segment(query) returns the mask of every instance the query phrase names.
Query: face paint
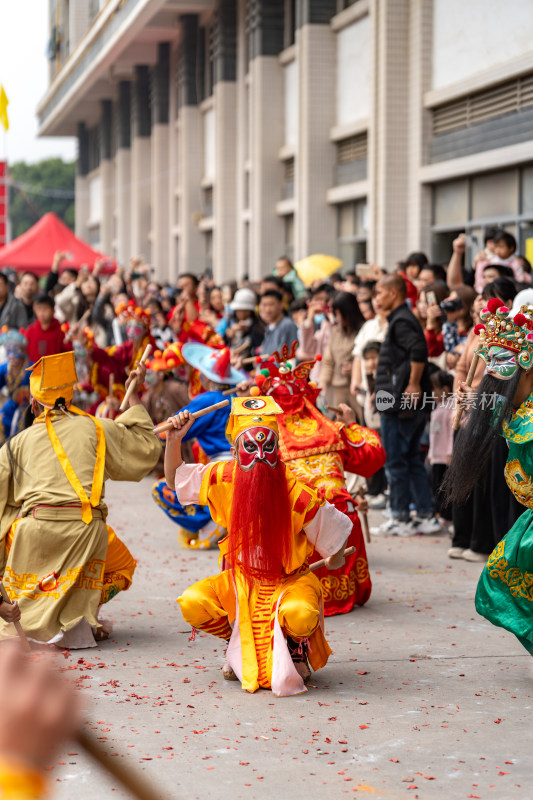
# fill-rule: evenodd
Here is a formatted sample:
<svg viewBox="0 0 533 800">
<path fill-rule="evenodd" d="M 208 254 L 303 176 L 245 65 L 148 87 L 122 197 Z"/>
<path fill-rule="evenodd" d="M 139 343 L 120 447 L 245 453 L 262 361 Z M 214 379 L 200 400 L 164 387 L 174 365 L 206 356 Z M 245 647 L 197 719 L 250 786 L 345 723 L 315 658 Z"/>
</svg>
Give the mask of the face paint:
<svg viewBox="0 0 533 800">
<path fill-rule="evenodd" d="M 245 431 L 239 435 L 235 443 L 238 464 L 243 471 L 250 471 L 259 460 L 266 463 L 273 468 L 277 467 L 278 457 L 278 438 L 276 434 L 272 429 L 262 426 L 255 426 Z"/>
<path fill-rule="evenodd" d="M 518 368 L 517 359 L 517 354 L 504 348 L 494 345 L 489 348 L 488 355 L 484 358 L 486 365 L 487 373 L 501 380 L 509 380 L 515 375 Z"/>
<path fill-rule="evenodd" d="M 128 340 L 132 341 L 137 339 L 141 337 L 144 331 L 144 326 L 140 324 L 130 324 L 126 326 L 126 336 Z"/>
</svg>

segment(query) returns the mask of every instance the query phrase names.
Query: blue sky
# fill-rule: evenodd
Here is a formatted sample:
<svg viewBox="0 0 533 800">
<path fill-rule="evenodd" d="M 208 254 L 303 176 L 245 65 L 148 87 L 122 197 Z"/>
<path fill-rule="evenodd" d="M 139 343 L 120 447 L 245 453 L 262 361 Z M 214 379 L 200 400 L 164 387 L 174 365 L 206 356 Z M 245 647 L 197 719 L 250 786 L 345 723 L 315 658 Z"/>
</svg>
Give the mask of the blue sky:
<svg viewBox="0 0 533 800">
<path fill-rule="evenodd" d="M 49 157 L 60 156 L 67 160 L 75 158 L 75 140 L 71 138 L 47 137 L 37 139 L 37 127 L 36 106 L 48 87 L 48 66 L 46 51 L 49 36 L 48 27 L 48 0 L 0 0 L 0 28 L 2 32 L 0 48 L 0 81 L 3 85 L 9 100 L 8 110 L 10 129 L 6 135 L 0 127 L 0 159 L 7 158 L 10 163 L 21 160 L 33 162 Z"/>
</svg>

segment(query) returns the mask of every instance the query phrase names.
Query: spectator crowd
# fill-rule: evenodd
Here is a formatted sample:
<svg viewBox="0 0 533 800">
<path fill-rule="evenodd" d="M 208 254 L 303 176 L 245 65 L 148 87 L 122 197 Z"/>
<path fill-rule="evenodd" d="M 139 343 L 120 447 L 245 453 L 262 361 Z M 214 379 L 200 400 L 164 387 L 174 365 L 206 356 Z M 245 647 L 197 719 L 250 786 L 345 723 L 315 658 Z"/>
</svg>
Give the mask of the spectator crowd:
<svg viewBox="0 0 533 800">
<path fill-rule="evenodd" d="M 217 286 L 210 272 L 181 274 L 174 285 L 159 283 L 151 267 L 138 257 L 109 276 L 103 274 L 104 262 L 96 262 L 92 269 L 62 269 L 63 253 L 57 253 L 48 275 L 40 280 L 31 272 L 0 271 L 0 385 L 3 397 L 0 432 L 5 440 L 28 424 L 28 383 L 25 368 L 43 356 L 74 350 L 79 380 L 75 404 L 97 415 L 116 415 L 126 378 L 149 342 L 153 347 L 143 399 L 155 423 L 178 411 L 200 388 L 180 353 L 180 345 L 193 340 L 228 351 L 232 366 L 243 372 L 243 380 L 255 370 L 257 355 L 267 356 L 298 341 L 297 361 L 317 360 L 310 377 L 321 389 L 319 404 L 324 413 L 334 415 L 340 403 L 351 406 L 359 423 L 380 433 L 387 455 L 386 466 L 368 481 L 369 506 L 383 511 L 385 522 L 373 531 L 378 535 L 411 535 L 447 531 L 452 537 L 448 557 L 483 562 L 521 511 L 502 478 L 506 455 L 503 438 L 492 459 L 490 473 L 461 508 L 448 505 L 440 488 L 453 450 L 454 394 L 467 375 L 476 345 L 474 327 L 489 298 L 498 298 L 515 311 L 533 302 L 531 264 L 517 253 L 514 237 L 504 230 L 488 231 L 471 268 L 465 266 L 466 235 L 455 238 L 449 264 L 432 264 L 423 252 L 412 253 L 388 271 L 374 266 L 326 276 L 306 288 L 289 258 L 283 256 L 259 283 L 244 279 Z M 484 365 L 480 361 L 473 379 L 474 390 L 484 374 Z"/>
</svg>

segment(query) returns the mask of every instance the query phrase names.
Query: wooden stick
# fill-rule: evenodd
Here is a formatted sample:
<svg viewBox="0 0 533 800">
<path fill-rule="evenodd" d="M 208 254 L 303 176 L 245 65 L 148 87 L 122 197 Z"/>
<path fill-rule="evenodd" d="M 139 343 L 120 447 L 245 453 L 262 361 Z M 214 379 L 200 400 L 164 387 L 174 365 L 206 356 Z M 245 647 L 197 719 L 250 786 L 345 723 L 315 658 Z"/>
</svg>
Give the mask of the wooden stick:
<svg viewBox="0 0 533 800">
<path fill-rule="evenodd" d="M 309 570 L 314 571 L 320 568 L 325 566 L 325 559 L 321 559 L 309 565 Z M 344 551 L 344 558 L 356 552 L 356 546 L 351 546 Z"/>
<path fill-rule="evenodd" d="M 340 409 L 340 408 L 328 405 L 324 405 L 325 409 L 332 412 L 337 414 L 341 414 L 342 413 Z"/>
<path fill-rule="evenodd" d="M 477 367 L 480 356 L 476 352 L 474 354 L 467 377 L 465 382 L 467 386 L 472 386 L 472 384 Z M 462 416 L 465 409 L 464 405 L 460 404 L 458 407 L 455 414 L 452 425 L 452 428 L 455 432 L 459 429 Z"/>
<path fill-rule="evenodd" d="M 108 394 L 109 396 L 113 396 L 113 389 L 115 381 L 115 377 L 113 373 L 111 373 L 109 379 Z"/>
<path fill-rule="evenodd" d="M 18 620 L 13 623 L 16 629 L 18 635 L 20 639 L 24 650 L 31 653 L 31 647 L 20 622 Z M 14 605 L 13 604 L 2 582 L 0 582 L 0 592 L 4 601 L 10 605 Z"/>
<path fill-rule="evenodd" d="M 230 404 L 230 400 L 224 400 L 200 410 L 190 414 L 189 418 L 196 419 L 217 410 Z M 166 422 L 161 424 L 153 429 L 154 434 L 159 434 L 170 430 L 173 426 L 171 422 Z"/>
<path fill-rule="evenodd" d="M 361 518 L 361 524 L 364 536 L 366 543 L 370 543 L 371 539 L 369 527 L 368 522 L 368 516 L 366 512 L 358 511 L 358 514 Z M 365 497 L 365 489 L 361 486 L 356 495 L 364 499 Z"/>
<path fill-rule="evenodd" d="M 143 774 L 133 766 L 130 759 L 122 759 L 118 757 L 112 757 L 89 731 L 82 729 L 75 736 L 76 743 L 84 749 L 100 766 L 108 772 L 134 796 L 140 800 L 161 800 L 162 792 L 158 789 L 154 789 Z M 170 800 L 170 796 L 165 791 L 164 795 Z"/>
<path fill-rule="evenodd" d="M 225 390 L 222 393 L 223 396 L 228 396 L 238 391 L 237 387 L 233 387 L 233 388 Z"/>
<path fill-rule="evenodd" d="M 88 319 L 91 313 L 91 309 L 87 309 L 82 316 L 79 321 L 72 326 L 77 333 L 80 329 L 83 333 L 83 327 Z M 69 328 L 69 329 L 65 335 L 64 340 L 69 342 L 73 338 L 74 334 L 73 330 Z"/>
<path fill-rule="evenodd" d="M 119 408 L 120 411 L 123 411 L 127 408 L 130 398 L 136 390 L 137 386 L 137 379 L 135 378 L 131 383 L 128 388 L 125 395 Z M 145 349 L 139 363 L 140 364 L 144 365 L 150 354 L 152 349 L 152 345 L 148 344 Z"/>
</svg>

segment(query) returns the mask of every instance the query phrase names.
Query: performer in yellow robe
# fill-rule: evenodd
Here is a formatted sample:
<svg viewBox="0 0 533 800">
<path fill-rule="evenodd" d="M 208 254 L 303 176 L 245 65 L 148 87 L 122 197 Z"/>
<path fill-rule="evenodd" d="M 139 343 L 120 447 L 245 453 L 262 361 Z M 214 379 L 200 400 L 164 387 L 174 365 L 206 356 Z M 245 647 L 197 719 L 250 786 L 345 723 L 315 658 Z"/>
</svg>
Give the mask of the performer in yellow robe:
<svg viewBox="0 0 533 800">
<path fill-rule="evenodd" d="M 73 352 L 44 357 L 32 369 L 30 384 L 35 421 L 32 426 L 7 442 L 0 451 L 0 572 L 10 598 L 17 601 L 21 612 L 21 623 L 28 636 L 36 641 L 70 647 L 86 647 L 95 645 L 92 629 L 100 629 L 97 613 L 100 605 L 131 584 L 135 562 L 127 548 L 106 524 L 107 508 L 104 502 L 104 484 L 106 479 L 138 481 L 153 469 L 159 457 L 161 445 L 152 432 L 152 423 L 137 394 L 131 398 L 130 407 L 116 420 L 97 420 L 71 405 L 73 387 L 77 382 Z M 16 636 L 13 625 L 0 620 L 0 638 Z M 136 377 L 142 386 L 145 368 L 140 366 L 130 374 L 129 382 Z"/>
<path fill-rule="evenodd" d="M 234 398 L 226 433 L 232 444 L 233 461 L 207 465 L 187 464 L 181 461 L 180 442 L 192 423 L 186 410 L 171 418 L 175 429 L 168 435 L 165 459 L 165 475 L 168 485 L 174 487 L 180 502 L 208 505 L 213 519 L 229 533 L 220 543 L 222 572 L 187 589 L 178 600 L 184 617 L 192 626 L 229 640 L 227 662 L 245 690 L 252 692 L 260 688 L 272 688 L 274 695 L 290 695 L 305 691 L 303 679 L 310 674 L 303 655 L 307 649 L 310 663 L 315 670 L 325 665 L 331 652 L 324 635 L 321 582 L 309 571 L 308 559 L 315 547 L 330 567 L 335 568 L 343 563 L 344 546 L 351 529 L 349 518 L 318 497 L 314 491 L 298 481 L 279 458 L 277 416 L 282 411 L 272 398 L 254 396 L 249 398 Z"/>
</svg>

